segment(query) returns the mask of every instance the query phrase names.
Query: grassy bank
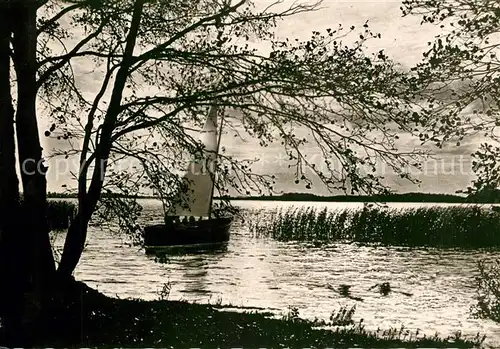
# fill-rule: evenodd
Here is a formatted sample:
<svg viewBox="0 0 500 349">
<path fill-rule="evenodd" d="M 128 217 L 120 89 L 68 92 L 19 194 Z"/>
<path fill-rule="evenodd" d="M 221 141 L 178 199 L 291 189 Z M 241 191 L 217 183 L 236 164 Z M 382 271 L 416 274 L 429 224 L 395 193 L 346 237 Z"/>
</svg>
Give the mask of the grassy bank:
<svg viewBox="0 0 500 349">
<path fill-rule="evenodd" d="M 390 245 L 425 246 L 462 247 L 500 247 L 500 214 L 474 206 L 391 209 L 376 206 L 372 208 L 365 207 L 361 210 L 347 209 L 334 211 L 292 208 L 282 211 L 276 211 L 267 218 L 253 225 L 252 229 L 258 234 L 272 237 L 281 241 L 298 241 L 331 242 L 342 240 L 365 243 L 378 243 Z"/>
<path fill-rule="evenodd" d="M 214 306 L 162 300 L 154 301 L 146 301 L 111 298 L 103 295 L 81 283 L 74 283 L 56 298 L 58 302 L 49 313 L 51 317 L 44 320 L 42 330 L 33 345 L 47 347 L 116 347 L 120 346 L 133 347 L 237 347 L 331 347 L 339 348 L 356 347 L 386 348 L 391 347 L 453 347 L 470 348 L 479 344 L 479 338 L 467 340 L 458 336 L 442 339 L 435 337 L 429 338 L 413 335 L 404 330 L 379 331 L 374 333 L 366 331 L 361 324 L 336 327 L 336 330 L 316 329 L 317 323 L 301 320 L 295 311 L 282 319 L 273 319 L 259 313 L 242 313 L 219 310 Z M 340 313 L 332 314 L 332 321 L 346 321 L 346 311 Z"/>
</svg>

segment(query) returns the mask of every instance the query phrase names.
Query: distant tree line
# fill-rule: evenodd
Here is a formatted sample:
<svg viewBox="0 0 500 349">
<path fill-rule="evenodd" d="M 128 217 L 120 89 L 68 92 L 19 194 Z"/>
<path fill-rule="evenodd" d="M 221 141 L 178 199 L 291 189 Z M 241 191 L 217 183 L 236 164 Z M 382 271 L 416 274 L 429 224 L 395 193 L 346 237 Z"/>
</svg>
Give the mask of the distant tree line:
<svg viewBox="0 0 500 349">
<path fill-rule="evenodd" d="M 495 188 L 485 188 L 477 192 L 471 193 L 467 195 L 432 193 L 421 193 L 417 192 L 384 194 L 378 195 L 339 195 L 325 196 L 307 193 L 286 193 L 279 195 L 241 196 L 223 196 L 215 199 L 236 200 L 256 200 L 279 201 L 299 201 L 322 202 L 416 202 L 439 203 L 500 203 L 500 190 Z M 150 199 L 154 196 L 140 195 L 134 195 L 130 196 L 120 193 L 104 193 L 103 197 L 120 198 Z M 69 193 L 48 192 L 47 198 L 77 198 L 77 194 Z"/>
<path fill-rule="evenodd" d="M 300 201 L 323 202 L 413 202 L 446 203 L 463 203 L 470 202 L 468 197 L 458 195 L 450 194 L 422 193 L 416 193 L 398 193 L 375 195 L 342 195 L 324 196 L 306 193 L 285 193 L 281 195 L 273 196 L 232 197 L 231 199 L 244 200 L 264 200 L 287 201 Z"/>
<path fill-rule="evenodd" d="M 123 193 L 119 193 L 112 192 L 108 193 L 103 193 L 102 195 L 103 197 L 122 198 L 145 198 L 143 199 L 150 198 L 154 198 L 153 196 L 143 195 L 134 194 L 132 195 L 128 195 Z M 47 195 L 48 198 L 78 198 L 78 194 L 76 193 L 70 193 L 68 192 L 64 193 L 52 192 L 48 192 Z"/>
</svg>

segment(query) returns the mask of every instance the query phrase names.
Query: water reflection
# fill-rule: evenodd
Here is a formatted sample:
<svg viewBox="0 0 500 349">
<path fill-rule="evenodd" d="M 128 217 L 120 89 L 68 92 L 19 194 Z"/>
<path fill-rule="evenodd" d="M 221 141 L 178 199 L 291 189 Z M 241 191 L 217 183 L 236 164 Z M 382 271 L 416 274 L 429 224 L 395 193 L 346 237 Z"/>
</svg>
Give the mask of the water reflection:
<svg viewBox="0 0 500 349">
<path fill-rule="evenodd" d="M 149 250 L 147 254 L 150 259 L 152 259 L 157 263 L 161 263 L 166 264 L 166 268 L 173 270 L 178 270 L 182 273 L 177 276 L 174 287 L 181 293 L 186 294 L 190 294 L 189 297 L 195 297 L 199 300 L 211 293 L 210 285 L 211 287 L 210 273 L 211 269 L 220 263 L 220 262 L 228 252 L 228 243 L 221 244 L 202 245 L 192 246 L 182 246 L 159 249 Z"/>
<path fill-rule="evenodd" d="M 212 255 L 223 254 L 228 251 L 228 244 L 226 241 L 225 243 L 209 244 L 198 245 L 188 246 L 174 246 L 162 248 L 150 248 L 145 251 L 147 256 L 153 258 L 157 262 L 163 263 L 167 263 L 169 259 L 173 256 L 192 255 Z"/>
<path fill-rule="evenodd" d="M 205 294 L 210 293 L 207 277 L 210 266 L 209 260 L 202 255 L 198 255 L 193 257 L 188 257 L 178 264 L 183 270 L 182 275 L 187 281 L 182 292 L 186 293 Z"/>
</svg>

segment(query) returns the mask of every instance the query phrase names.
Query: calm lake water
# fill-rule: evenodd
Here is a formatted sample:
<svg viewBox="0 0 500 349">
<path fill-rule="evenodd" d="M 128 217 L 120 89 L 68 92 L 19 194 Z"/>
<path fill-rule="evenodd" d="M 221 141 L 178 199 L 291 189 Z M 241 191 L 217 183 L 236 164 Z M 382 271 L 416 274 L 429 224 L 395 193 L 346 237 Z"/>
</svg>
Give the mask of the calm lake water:
<svg viewBox="0 0 500 349">
<path fill-rule="evenodd" d="M 297 307 L 301 317 L 329 319 L 331 312 L 343 305 L 356 305 L 355 320 L 363 319 L 368 329 L 404 327 L 413 330 L 419 329 L 421 333 L 449 335 L 460 329 L 464 334 L 475 335 L 478 331 L 488 336 L 487 343 L 500 347 L 500 328 L 495 322 L 473 319 L 470 314 L 470 308 L 475 302 L 474 278 L 477 274 L 477 260 L 500 258 L 500 251 L 404 248 L 400 247 L 373 247 L 339 243 L 320 248 L 298 243 L 285 243 L 254 236 L 245 223 L 235 222 L 227 249 L 217 252 L 183 255 L 170 255 L 167 261 L 158 262 L 138 247 L 130 247 L 123 243 L 123 237 L 94 227 L 90 229 L 87 248 L 75 273 L 76 278 L 108 295 L 123 298 L 157 299 L 159 291 L 166 282 L 171 285 L 169 299 L 228 304 L 269 309 L 277 314 L 285 313 L 289 306 Z M 313 203 L 234 201 L 235 205 L 242 207 L 247 217 L 265 217 L 264 213 L 280 207 L 292 206 L 314 206 L 332 209 L 362 207 L 356 203 Z M 142 224 L 162 218 L 161 204 L 153 200 L 143 200 L 144 211 Z M 409 292 L 412 296 L 396 292 L 384 296 L 369 287 L 381 282 L 389 282 L 395 291 Z M 343 297 L 327 285 L 337 288 L 341 284 L 351 285 L 351 295 L 364 300 L 356 301 Z M 391 207 L 407 207 L 412 204 L 390 204 Z M 59 236 L 54 244 L 60 247 L 63 241 Z"/>
</svg>

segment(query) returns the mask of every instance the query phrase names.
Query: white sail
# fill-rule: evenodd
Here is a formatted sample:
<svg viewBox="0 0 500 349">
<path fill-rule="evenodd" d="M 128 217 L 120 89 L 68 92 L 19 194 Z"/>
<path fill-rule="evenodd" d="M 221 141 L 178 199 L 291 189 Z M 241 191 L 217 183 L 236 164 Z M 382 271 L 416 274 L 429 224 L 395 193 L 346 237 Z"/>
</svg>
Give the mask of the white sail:
<svg viewBox="0 0 500 349">
<path fill-rule="evenodd" d="M 215 170 L 215 162 L 217 155 L 219 144 L 219 140 L 217 126 L 217 118 L 218 106 L 212 106 L 210 110 L 199 141 L 204 145 L 204 150 L 202 156 L 197 159 L 192 159 L 183 178 L 187 190 L 181 192 L 178 199 L 169 209 L 167 214 L 173 216 L 193 216 L 198 217 L 209 216 L 213 192 L 214 181 L 214 175 L 210 172 Z"/>
</svg>

